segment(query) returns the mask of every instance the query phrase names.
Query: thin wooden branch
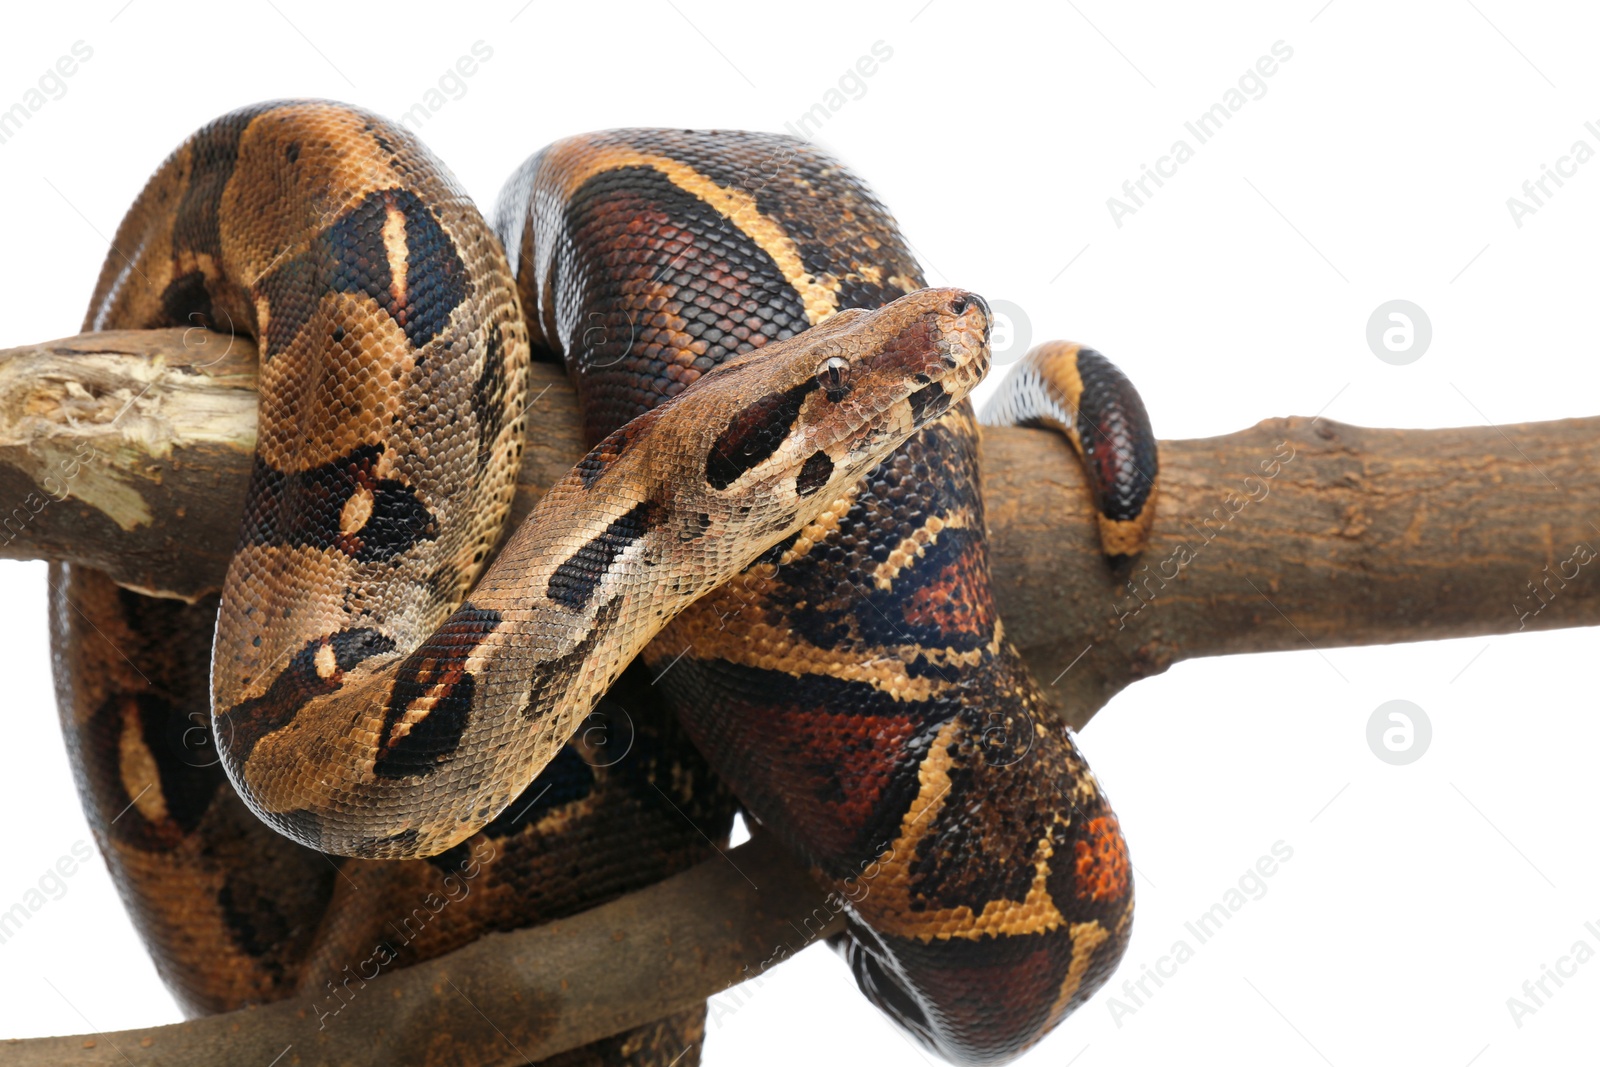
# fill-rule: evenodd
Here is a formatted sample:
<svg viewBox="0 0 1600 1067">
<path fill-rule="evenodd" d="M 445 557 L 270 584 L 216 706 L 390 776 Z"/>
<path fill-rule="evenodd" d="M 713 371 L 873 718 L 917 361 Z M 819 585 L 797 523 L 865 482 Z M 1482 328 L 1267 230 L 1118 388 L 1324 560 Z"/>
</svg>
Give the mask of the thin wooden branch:
<svg viewBox="0 0 1600 1067">
<path fill-rule="evenodd" d="M 340 988 L 338 1012 L 327 996 L 300 998 L 177 1024 L 102 1034 L 0 1041 L 0 1061 L 12 1067 L 210 1067 L 221 1064 L 268 1065 L 294 1049 L 282 1062 L 304 1067 L 385 1067 L 395 1063 L 523 1065 L 691 1007 L 736 982 L 761 978 L 766 969 L 840 928 L 842 913 L 772 839 L 761 836 L 721 857 L 593 910 L 531 929 L 486 936 L 446 956 Z"/>
<path fill-rule="evenodd" d="M 1159 510 L 1150 549 L 1124 582 L 1111 574 L 1100 555 L 1079 464 L 1056 434 L 1026 429 L 986 429 L 982 456 L 994 574 L 1008 631 L 1071 724 L 1080 726 L 1119 689 L 1185 658 L 1238 652 L 1408 641 L 1600 623 L 1600 590 L 1583 564 L 1600 551 L 1600 419 L 1434 430 L 1364 429 L 1321 419 L 1273 419 L 1225 437 L 1162 442 Z M 0 352 L 0 557 L 73 560 L 106 570 L 130 588 L 190 597 L 219 585 L 237 529 L 255 429 L 255 350 L 250 343 L 196 329 L 92 334 Z M 521 515 L 582 455 L 574 393 L 556 366 L 536 365 L 517 507 Z"/>
</svg>

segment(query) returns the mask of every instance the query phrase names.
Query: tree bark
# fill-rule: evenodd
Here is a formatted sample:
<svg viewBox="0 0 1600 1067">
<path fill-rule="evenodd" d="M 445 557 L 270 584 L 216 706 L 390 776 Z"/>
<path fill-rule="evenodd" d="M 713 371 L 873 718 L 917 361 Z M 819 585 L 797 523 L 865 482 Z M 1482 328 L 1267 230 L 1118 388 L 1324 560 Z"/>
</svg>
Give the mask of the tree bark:
<svg viewBox="0 0 1600 1067">
<path fill-rule="evenodd" d="M 1126 577 L 1112 574 L 1102 557 L 1080 466 L 1064 441 L 1050 431 L 988 427 L 981 452 L 994 577 L 1008 632 L 1069 722 L 1080 728 L 1119 689 L 1185 658 L 1238 652 L 1410 641 L 1600 623 L 1600 591 L 1585 564 L 1600 548 L 1600 418 L 1438 430 L 1365 429 L 1322 419 L 1287 418 L 1215 438 L 1161 442 L 1158 512 L 1149 549 Z M 0 558 L 72 560 L 106 570 L 127 587 L 189 598 L 219 587 L 238 527 L 255 434 L 255 349 L 248 341 L 197 330 L 103 332 L 0 352 Z M 574 393 L 557 366 L 534 366 L 527 442 L 515 510 L 519 519 L 583 454 Z"/>
<path fill-rule="evenodd" d="M 527 1064 L 689 1008 L 739 981 L 760 977 L 766 969 L 841 927 L 842 920 L 823 892 L 775 842 L 763 836 L 677 876 L 576 916 L 508 934 L 490 934 L 446 956 L 344 987 L 338 994 L 295 999 L 176 1024 L 102 1034 L 0 1041 L 0 1061 L 12 1067 L 213 1067 L 220 1064 L 294 1064 L 298 1067 L 384 1067 L 396 1063 L 495 1067 Z"/>
<path fill-rule="evenodd" d="M 1600 418 L 1436 430 L 1363 429 L 1322 419 L 1286 418 L 1213 439 L 1162 441 L 1159 507 L 1150 547 L 1128 575 L 1113 575 L 1101 555 L 1081 468 L 1064 441 L 1050 431 L 986 428 L 981 453 L 994 578 L 1007 630 L 1067 720 L 1080 728 L 1117 690 L 1186 658 L 1239 652 L 1422 640 L 1600 623 L 1600 595 L 1588 566 L 1600 553 Z M 760 892 L 721 859 L 579 917 L 509 935 L 491 935 L 447 957 L 380 978 L 323 1030 L 316 1004 L 298 1001 L 150 1030 L 0 1044 L 5 1060 L 20 1064 L 269 1062 L 292 1043 L 299 1063 L 378 1063 L 428 1048 L 431 1062 L 506 1062 L 543 1056 L 670 1014 L 726 987 L 785 943 L 794 950 L 833 915 L 802 868 L 759 840 L 731 854 Z M 0 558 L 69 560 L 100 568 L 141 592 L 191 598 L 219 586 L 239 523 L 255 432 L 255 349 L 247 342 L 194 330 L 91 334 L 0 353 Z M 519 518 L 582 454 L 574 394 L 557 367 L 536 365 L 516 511 Z"/>
</svg>

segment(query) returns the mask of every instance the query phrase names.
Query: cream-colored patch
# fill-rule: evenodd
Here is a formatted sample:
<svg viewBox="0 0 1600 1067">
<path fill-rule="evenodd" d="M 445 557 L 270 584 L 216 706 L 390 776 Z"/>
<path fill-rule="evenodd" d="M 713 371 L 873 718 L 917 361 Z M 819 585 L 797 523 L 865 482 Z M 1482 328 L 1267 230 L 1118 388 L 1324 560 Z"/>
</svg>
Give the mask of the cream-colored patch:
<svg viewBox="0 0 1600 1067">
<path fill-rule="evenodd" d="M 118 738 L 119 774 L 123 788 L 133 805 L 148 822 L 156 823 L 167 819 L 168 811 L 161 787 L 158 767 L 154 757 L 144 741 L 142 725 L 135 705 L 129 702 Z"/>
<path fill-rule="evenodd" d="M 390 205 L 387 209 L 382 235 L 392 280 L 390 290 L 396 306 L 402 307 L 406 305 L 408 258 L 404 213 L 396 206 Z"/>
<path fill-rule="evenodd" d="M 801 295 L 810 323 L 817 324 L 837 310 L 840 280 L 831 274 L 812 275 L 804 266 L 799 249 L 780 222 L 760 212 L 755 197 L 745 190 L 721 185 L 695 169 L 675 159 L 622 146 L 597 146 L 590 144 L 572 144 L 567 150 L 573 154 L 572 166 L 563 175 L 562 201 L 568 201 L 581 185 L 598 173 L 628 167 L 649 167 L 661 173 L 681 189 L 711 205 L 772 258 L 788 282 Z"/>
<path fill-rule="evenodd" d="M 918 701 L 932 698 L 952 687 L 955 675 L 999 654 L 1004 632 L 998 620 L 990 642 L 972 649 L 940 648 L 915 644 L 864 647 L 860 641 L 844 641 L 837 648 L 824 649 L 799 637 L 781 615 L 770 613 L 767 602 L 780 570 L 770 564 L 757 565 L 711 593 L 668 625 L 648 654 L 651 667 L 662 668 L 686 648 L 690 657 L 703 660 L 716 659 L 800 676 L 817 675 L 866 684 L 896 700 Z M 925 669 L 912 674 L 910 667 L 919 660 L 935 669 L 932 675 Z"/>
<path fill-rule="evenodd" d="M 1072 776 L 1073 786 L 1068 799 L 1078 807 L 1085 810 L 1095 805 L 1100 797 L 1097 780 L 1086 765 L 1079 765 Z"/>
<path fill-rule="evenodd" d="M 219 281 L 223 276 L 214 256 L 207 252 L 185 249 L 175 254 L 175 273 L 179 275 L 200 272 L 207 281 L 214 282 Z"/>
<path fill-rule="evenodd" d="M 949 688 L 950 684 L 937 677 L 913 677 L 906 668 L 917 649 L 907 647 L 904 659 L 897 649 L 884 649 L 878 656 L 862 656 L 858 650 L 848 647 L 828 651 L 797 639 L 790 629 L 751 619 L 727 620 L 731 625 L 721 626 L 719 616 L 709 613 L 679 619 L 672 636 L 673 642 L 692 649 L 690 654 L 698 659 L 719 659 L 750 667 L 787 673 L 794 676 L 819 675 L 866 684 L 896 700 L 925 701 Z"/>
<path fill-rule="evenodd" d="M 879 590 L 888 591 L 901 571 L 923 555 L 929 547 L 937 542 L 939 534 L 946 529 L 964 529 L 970 526 L 972 518 L 970 511 L 962 509 L 945 516 L 931 515 L 921 527 L 903 539 L 873 571 L 873 583 Z"/>
<path fill-rule="evenodd" d="M 780 557 L 779 566 L 784 566 L 804 557 L 817 544 L 823 541 L 837 530 L 841 520 L 849 511 L 859 490 L 859 486 L 851 486 L 837 498 L 828 504 L 812 523 L 803 528 L 796 540 Z"/>
<path fill-rule="evenodd" d="M 1047 385 L 1058 393 L 1066 408 L 1076 414 L 1083 391 L 1083 383 L 1077 367 L 1077 357 L 1082 346 L 1072 342 L 1051 342 L 1034 350 L 1038 370 Z"/>
<path fill-rule="evenodd" d="M 360 486 L 350 496 L 341 510 L 339 527 L 341 534 L 348 536 L 356 533 L 364 527 L 373 512 L 375 501 L 375 496 L 372 490 L 365 486 Z"/>
<path fill-rule="evenodd" d="M 1070 965 L 1050 1014 L 1052 1025 L 1061 1018 L 1081 987 L 1082 981 L 1093 959 L 1096 949 L 1110 937 L 1110 933 L 1097 921 L 1071 924 L 1068 931 L 1072 941 L 1072 955 Z"/>
<path fill-rule="evenodd" d="M 335 652 L 331 644 L 324 643 L 319 646 L 314 658 L 315 667 L 318 677 L 324 680 L 330 679 L 337 671 L 337 662 Z"/>
<path fill-rule="evenodd" d="M 271 303 L 266 297 L 257 295 L 252 300 L 256 313 L 256 336 L 266 338 L 271 315 Z"/>
<path fill-rule="evenodd" d="M 418 698 L 408 706 L 403 716 L 393 723 L 388 738 L 388 744 L 393 746 L 408 736 L 412 729 L 426 719 L 433 709 L 436 698 L 432 693 Z"/>
<path fill-rule="evenodd" d="M 796 676 L 817 675 L 866 684 L 896 700 L 924 701 L 950 689 L 957 674 L 999 654 L 1004 640 L 1003 624 L 997 619 L 990 642 L 971 649 L 941 648 L 917 644 L 864 646 L 859 640 L 842 642 L 837 648 L 823 649 L 801 638 L 782 616 L 769 610 L 769 598 L 783 567 L 802 557 L 832 533 L 853 504 L 855 488 L 829 504 L 816 520 L 779 559 L 779 565 L 758 564 L 715 590 L 669 624 L 648 654 L 653 667 L 663 667 L 684 648 L 695 659 L 720 659 L 743 665 L 784 672 Z M 941 530 L 970 523 L 971 513 L 964 510 L 951 520 L 931 520 L 927 543 Z M 935 669 L 931 674 L 925 669 L 912 673 L 911 665 L 920 661 Z"/>
<path fill-rule="evenodd" d="M 485 635 L 460 666 L 460 671 L 440 672 L 424 692 L 411 701 L 401 716 L 391 724 L 387 742 L 392 746 L 405 738 L 429 716 L 465 675 L 480 673 L 494 657 L 501 654 L 510 641 L 508 631 L 503 629 Z M 382 665 L 374 664 L 370 675 L 362 679 L 361 685 L 370 685 L 375 681 L 381 690 L 386 690 L 390 683 Z M 559 747 L 572 732 L 563 722 L 549 722 L 549 734 L 558 740 L 554 747 Z M 510 703 L 514 706 L 528 699 L 524 697 Z M 630 657 L 625 657 L 617 668 L 618 672 Z M 578 641 L 588 634 L 585 629 L 578 636 Z M 535 764 L 542 767 L 549 757 Z"/>
<path fill-rule="evenodd" d="M 1137 518 L 1130 520 L 1113 520 L 1097 514 L 1098 525 L 1102 549 L 1108 555 L 1134 555 L 1143 551 L 1146 546 L 1150 529 L 1153 523 L 1155 509 L 1152 503 L 1157 495 L 1157 483 L 1153 480 L 1145 507 Z"/>
<path fill-rule="evenodd" d="M 944 799 L 952 785 L 949 773 L 955 764 L 949 750 L 956 744 L 962 728 L 960 720 L 952 720 L 942 727 L 919 768 L 919 792 L 902 819 L 899 845 L 917 837 L 919 824 L 932 821 L 942 807 Z M 898 847 L 895 851 L 897 856 L 908 850 Z"/>
</svg>

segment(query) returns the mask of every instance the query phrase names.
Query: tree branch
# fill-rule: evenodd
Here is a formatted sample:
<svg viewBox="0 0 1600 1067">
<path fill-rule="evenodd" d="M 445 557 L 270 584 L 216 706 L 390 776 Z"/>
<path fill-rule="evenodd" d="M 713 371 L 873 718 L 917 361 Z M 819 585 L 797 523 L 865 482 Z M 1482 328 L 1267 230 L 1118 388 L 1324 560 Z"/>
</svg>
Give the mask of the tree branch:
<svg viewBox="0 0 1600 1067">
<path fill-rule="evenodd" d="M 1367 429 L 1322 419 L 1283 418 L 1217 438 L 1161 442 L 1160 498 L 1150 546 L 1130 576 L 1138 591 L 1104 582 L 1081 476 L 1065 445 L 1038 431 L 988 432 L 984 436 L 983 464 L 997 591 L 1008 628 L 1039 678 L 1047 683 L 1087 648 L 1093 649 L 1050 690 L 1066 690 L 1057 703 L 1074 727 L 1083 725 L 1117 690 L 1185 659 L 1224 654 L 1403 642 L 1600 624 L 1600 588 L 1582 564 L 1600 555 L 1600 418 L 1434 430 Z"/>
<path fill-rule="evenodd" d="M 1119 689 L 1185 658 L 1249 651 L 1406 641 L 1600 623 L 1600 597 L 1586 567 L 1600 552 L 1600 419 L 1439 430 L 1369 430 L 1320 419 L 1275 419 L 1221 438 L 1162 442 L 1160 500 L 1150 548 L 1126 582 L 1112 576 L 1100 554 L 1080 467 L 1063 440 L 1044 430 L 986 429 L 982 457 L 995 582 L 1008 632 L 1069 721 L 1079 727 Z M 763 842 L 752 842 L 731 855 L 760 893 L 719 858 L 655 887 L 560 923 L 483 939 L 451 955 L 382 978 L 323 1031 L 315 1007 L 301 1000 L 142 1032 L 0 1044 L 10 1063 L 112 1063 L 152 1050 L 167 1064 L 271 1059 L 292 1041 L 303 1062 L 370 1063 L 444 1040 L 462 1060 L 478 1056 L 536 1058 L 656 1019 L 701 1000 L 760 965 L 807 914 L 828 920 L 821 892 L 797 865 Z M 192 597 L 219 585 L 236 534 L 255 435 L 255 351 L 249 343 L 196 330 L 92 334 L 0 353 L 0 557 L 71 560 L 106 570 L 124 584 L 155 594 Z M 582 454 L 573 392 L 556 367 L 535 366 L 529 432 L 516 505 L 519 518 Z M 478 1007 L 510 1040 L 486 1027 Z"/>
<path fill-rule="evenodd" d="M 1081 470 L 1064 441 L 1046 430 L 985 429 L 982 456 L 994 575 L 1009 633 L 1070 723 L 1081 727 L 1117 690 L 1186 658 L 1239 652 L 1409 641 L 1600 623 L 1600 595 L 1573 550 L 1600 540 L 1600 419 L 1438 430 L 1367 430 L 1322 419 L 1274 419 L 1223 437 L 1162 442 L 1160 497 L 1151 546 L 1125 583 L 1112 576 L 1100 554 Z M 219 586 L 236 535 L 255 432 L 255 350 L 248 341 L 196 330 L 104 332 L 0 352 L 0 557 L 73 560 L 108 571 L 121 583 L 150 593 L 191 597 Z M 535 364 L 527 443 L 516 502 L 518 519 L 583 454 L 574 394 L 558 367 Z"/>
<path fill-rule="evenodd" d="M 396 1063 L 519 1065 L 530 1063 L 692 1007 L 722 989 L 752 977 L 839 928 L 842 920 L 804 871 L 776 842 L 763 835 L 721 857 L 590 911 L 526 930 L 488 935 L 448 955 L 342 988 L 339 999 L 305 997 L 165 1026 L 92 1035 L 0 1041 L 0 1060 L 12 1067 L 211 1067 L 217 1063 L 270 1064 L 292 1045 L 298 1067 L 380 1067 Z"/>
</svg>

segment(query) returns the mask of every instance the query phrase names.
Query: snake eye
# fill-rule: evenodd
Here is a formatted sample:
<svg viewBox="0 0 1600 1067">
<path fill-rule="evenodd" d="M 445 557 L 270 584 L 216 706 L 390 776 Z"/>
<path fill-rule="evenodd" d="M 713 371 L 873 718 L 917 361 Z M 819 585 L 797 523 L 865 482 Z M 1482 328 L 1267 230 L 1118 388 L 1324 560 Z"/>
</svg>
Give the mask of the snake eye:
<svg viewBox="0 0 1600 1067">
<path fill-rule="evenodd" d="M 850 364 L 845 358 L 835 356 L 825 360 L 817 369 L 817 377 L 830 401 L 837 401 L 843 398 L 849 391 Z"/>
</svg>

